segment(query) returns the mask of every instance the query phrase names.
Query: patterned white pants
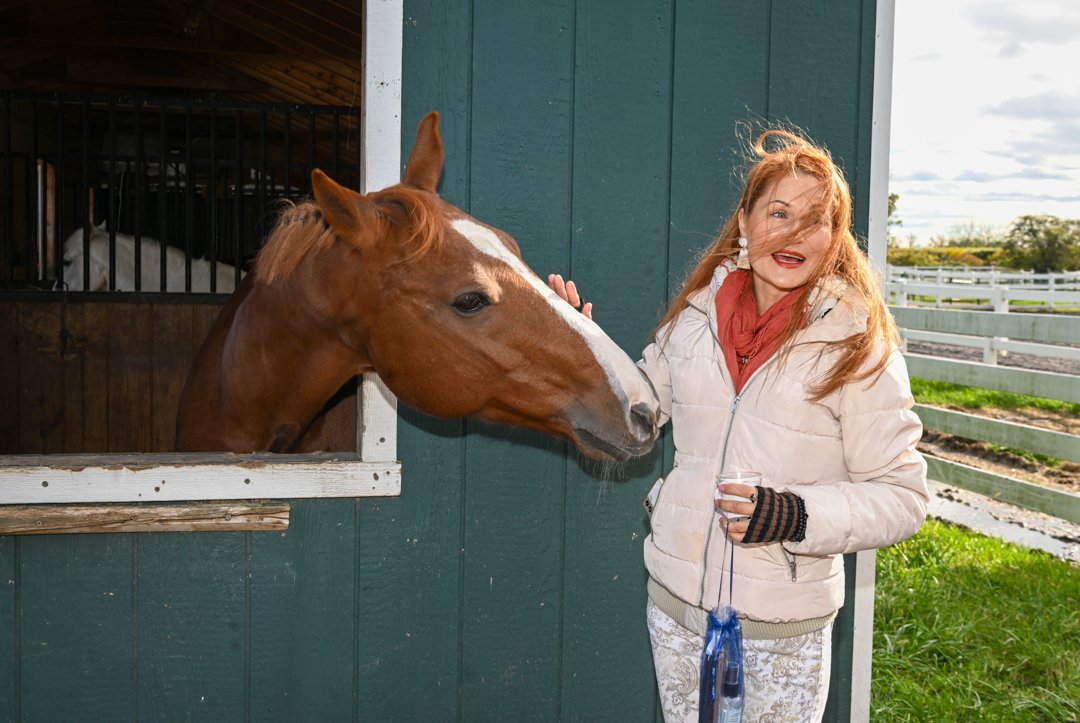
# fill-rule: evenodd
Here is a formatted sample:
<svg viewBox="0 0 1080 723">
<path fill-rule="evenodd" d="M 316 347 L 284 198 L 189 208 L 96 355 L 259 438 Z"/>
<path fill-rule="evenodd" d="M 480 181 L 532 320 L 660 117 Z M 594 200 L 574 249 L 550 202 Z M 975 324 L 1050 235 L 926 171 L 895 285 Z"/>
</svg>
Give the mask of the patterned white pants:
<svg viewBox="0 0 1080 723">
<path fill-rule="evenodd" d="M 745 695 L 743 722 L 748 723 L 817 723 L 822 719 L 829 686 L 832 628 L 831 624 L 823 630 L 795 637 L 771 640 L 743 640 Z M 666 723 L 697 723 L 700 663 L 704 639 L 675 622 L 648 600 L 647 619 L 660 698 Z"/>
</svg>

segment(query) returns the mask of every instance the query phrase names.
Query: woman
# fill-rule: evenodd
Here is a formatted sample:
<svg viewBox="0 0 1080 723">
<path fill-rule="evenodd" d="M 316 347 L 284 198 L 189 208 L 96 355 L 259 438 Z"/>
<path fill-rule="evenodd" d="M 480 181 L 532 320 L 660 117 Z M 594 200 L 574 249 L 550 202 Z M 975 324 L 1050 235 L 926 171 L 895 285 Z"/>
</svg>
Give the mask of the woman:
<svg viewBox="0 0 1080 723">
<path fill-rule="evenodd" d="M 700 660 L 708 610 L 729 602 L 738 611 L 743 633 L 745 676 L 745 721 L 818 721 L 822 716 L 829 685 L 832 623 L 845 598 L 842 554 L 886 546 L 912 536 L 923 523 L 928 498 L 924 461 L 915 448 L 921 434 L 895 329 L 870 266 L 851 233 L 851 199 L 848 185 L 827 152 L 793 133 L 773 129 L 760 136 L 737 211 L 703 255 L 662 320 L 639 365 L 657 389 L 665 419 L 673 421 L 674 469 L 650 491 L 651 530 L 643 551 L 649 575 L 647 618 L 665 721 L 696 721 Z M 720 472 L 753 471 L 761 475 L 760 485 L 716 484 Z M 576 307 L 581 302 L 574 284 L 552 274 L 548 284 Z"/>
</svg>

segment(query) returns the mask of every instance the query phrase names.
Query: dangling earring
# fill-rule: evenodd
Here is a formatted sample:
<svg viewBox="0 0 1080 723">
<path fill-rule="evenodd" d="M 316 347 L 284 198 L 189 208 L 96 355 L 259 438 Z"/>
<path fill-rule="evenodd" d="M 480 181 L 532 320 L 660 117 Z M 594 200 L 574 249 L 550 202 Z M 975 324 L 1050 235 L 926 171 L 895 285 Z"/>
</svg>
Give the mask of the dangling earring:
<svg viewBox="0 0 1080 723">
<path fill-rule="evenodd" d="M 739 236 L 738 243 L 740 248 L 736 264 L 737 268 L 742 269 L 750 269 L 751 267 L 749 260 L 748 249 L 748 241 L 745 236 Z"/>
</svg>

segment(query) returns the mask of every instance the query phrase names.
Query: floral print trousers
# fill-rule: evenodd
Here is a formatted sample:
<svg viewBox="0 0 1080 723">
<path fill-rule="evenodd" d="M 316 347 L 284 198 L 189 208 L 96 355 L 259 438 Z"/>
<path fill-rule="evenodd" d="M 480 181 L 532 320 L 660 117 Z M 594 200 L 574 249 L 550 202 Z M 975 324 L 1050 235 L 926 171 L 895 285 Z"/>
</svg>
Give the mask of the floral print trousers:
<svg viewBox="0 0 1080 723">
<path fill-rule="evenodd" d="M 822 718 L 828 693 L 831 664 L 832 623 L 822 630 L 789 638 L 762 640 L 743 640 L 745 699 L 742 721 L 746 723 L 818 723 Z M 650 599 L 647 606 L 647 620 L 658 687 L 665 723 L 697 723 L 701 653 L 705 638 L 683 627 L 657 608 Z"/>
</svg>

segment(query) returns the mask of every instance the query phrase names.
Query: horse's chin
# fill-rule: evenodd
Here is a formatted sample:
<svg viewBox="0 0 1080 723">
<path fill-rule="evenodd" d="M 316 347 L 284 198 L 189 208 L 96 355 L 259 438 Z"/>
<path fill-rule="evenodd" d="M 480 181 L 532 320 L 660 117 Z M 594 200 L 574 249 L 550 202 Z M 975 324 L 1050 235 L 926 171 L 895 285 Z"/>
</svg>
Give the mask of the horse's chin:
<svg viewBox="0 0 1080 723">
<path fill-rule="evenodd" d="M 633 457 L 647 453 L 652 447 L 652 439 L 647 444 L 625 447 L 599 437 L 585 429 L 578 428 L 574 430 L 574 440 L 580 450 L 586 455 L 595 459 L 623 462 Z"/>
</svg>

